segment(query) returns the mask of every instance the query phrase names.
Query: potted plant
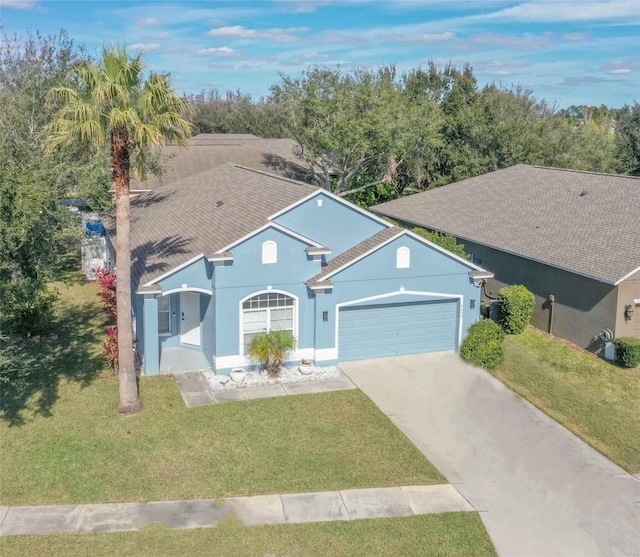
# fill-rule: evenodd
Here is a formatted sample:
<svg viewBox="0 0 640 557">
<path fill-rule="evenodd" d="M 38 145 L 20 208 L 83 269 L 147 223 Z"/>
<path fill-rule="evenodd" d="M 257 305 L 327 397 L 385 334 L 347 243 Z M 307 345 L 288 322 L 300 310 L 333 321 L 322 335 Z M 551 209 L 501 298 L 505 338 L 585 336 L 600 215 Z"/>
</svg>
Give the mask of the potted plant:
<svg viewBox="0 0 640 557">
<path fill-rule="evenodd" d="M 286 357 L 286 353 L 295 348 L 296 341 L 291 332 L 283 330 L 273 330 L 271 331 L 257 334 L 252 337 L 249 349 L 250 355 L 264 366 L 271 377 L 278 377 L 282 363 Z"/>
<path fill-rule="evenodd" d="M 302 374 L 304 375 L 308 375 L 312 373 L 313 369 L 313 365 L 311 361 L 304 359 L 302 359 L 298 367 L 298 371 Z"/>
<path fill-rule="evenodd" d="M 236 383 L 240 383 L 244 381 L 246 377 L 246 371 L 242 368 L 233 368 L 229 375 L 230 375 L 232 381 Z"/>
</svg>

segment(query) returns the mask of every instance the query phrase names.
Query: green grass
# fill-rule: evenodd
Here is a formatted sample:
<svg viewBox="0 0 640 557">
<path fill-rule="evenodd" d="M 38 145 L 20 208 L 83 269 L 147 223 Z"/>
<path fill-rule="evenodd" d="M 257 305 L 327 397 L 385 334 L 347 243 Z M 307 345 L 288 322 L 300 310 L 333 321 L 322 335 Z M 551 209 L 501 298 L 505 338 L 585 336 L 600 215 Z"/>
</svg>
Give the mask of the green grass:
<svg viewBox="0 0 640 557">
<path fill-rule="evenodd" d="M 161 500 L 340 489 L 363 487 L 442 483 L 446 480 L 360 390 L 274 398 L 186 409 L 173 378 L 166 376 L 141 379 L 141 395 L 146 407 L 141 415 L 126 417 L 117 415 L 117 378 L 98 370 L 102 319 L 96 285 L 78 282 L 60 288 L 58 341 L 64 338 L 65 345 L 56 347 L 54 339 L 40 340 L 37 347 L 43 359 L 26 394 L 3 401 L 5 412 L 0 423 L 0 444 L 3 453 L 0 480 L 0 505 Z M 44 346 L 55 355 L 47 356 Z"/>
<path fill-rule="evenodd" d="M 212 529 L 182 530 L 169 530 L 153 525 L 139 532 L 108 534 L 41 536 L 14 536 L 0 539 L 0 551 L 4 557 L 28 555 L 66 556 L 87 555 L 94 557 L 121 555 L 152 556 L 161 555 L 182 555 L 303 556 L 380 556 L 384 555 L 462 557 L 492 556 L 496 553 L 477 513 L 447 513 L 400 518 L 305 524 L 252 527 L 240 526 L 234 522 Z"/>
<path fill-rule="evenodd" d="M 522 335 L 508 336 L 504 342 L 505 358 L 503 363 L 492 373 L 516 392 L 559 422 L 630 473 L 640 473 L 640 381 L 640 370 L 623 369 L 532 328 L 528 328 Z"/>
</svg>

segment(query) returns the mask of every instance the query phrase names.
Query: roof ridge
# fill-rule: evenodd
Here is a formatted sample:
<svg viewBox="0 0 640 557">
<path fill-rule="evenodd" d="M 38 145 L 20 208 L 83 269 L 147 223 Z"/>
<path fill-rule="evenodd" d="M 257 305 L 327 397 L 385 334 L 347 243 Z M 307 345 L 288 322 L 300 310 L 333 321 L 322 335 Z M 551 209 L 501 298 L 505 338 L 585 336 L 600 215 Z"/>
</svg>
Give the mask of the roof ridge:
<svg viewBox="0 0 640 557">
<path fill-rule="evenodd" d="M 302 185 L 307 186 L 313 188 L 318 191 L 323 191 L 323 188 L 304 182 L 281 176 L 264 171 L 247 167 L 243 165 L 237 163 L 229 162 L 225 163 L 225 164 L 255 173 L 260 174 L 283 181 L 286 181 L 298 185 Z"/>
<path fill-rule="evenodd" d="M 524 166 L 546 170 L 553 170 L 565 172 L 569 172 L 593 175 L 605 176 L 607 177 L 626 178 L 636 180 L 640 180 L 640 176 L 636 176 L 624 174 L 614 173 L 610 173 L 591 171 L 576 169 L 564 168 L 540 165 L 518 164 L 512 166 Z M 512 167 L 508 167 L 504 169 L 511 168 Z"/>
</svg>

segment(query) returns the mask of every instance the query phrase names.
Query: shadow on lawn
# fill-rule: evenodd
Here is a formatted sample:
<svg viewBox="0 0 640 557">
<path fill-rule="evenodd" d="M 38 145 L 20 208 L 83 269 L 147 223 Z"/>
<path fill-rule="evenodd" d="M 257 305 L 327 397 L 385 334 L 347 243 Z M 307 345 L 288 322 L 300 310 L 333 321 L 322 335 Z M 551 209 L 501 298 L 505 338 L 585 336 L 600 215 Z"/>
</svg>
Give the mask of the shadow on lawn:
<svg viewBox="0 0 640 557">
<path fill-rule="evenodd" d="M 57 400 L 60 381 L 66 378 L 87 385 L 104 369 L 105 361 L 100 349 L 105 321 L 99 301 L 66 298 L 58 304 L 55 320 L 51 332 L 47 335 L 29 338 L 13 339 L 3 352 L 10 359 L 4 368 L 0 384 L 0 419 L 12 425 L 21 425 L 24 421 L 24 411 L 28 408 L 40 416 L 51 416 L 51 409 Z M 77 275 L 71 281 L 82 281 Z"/>
</svg>

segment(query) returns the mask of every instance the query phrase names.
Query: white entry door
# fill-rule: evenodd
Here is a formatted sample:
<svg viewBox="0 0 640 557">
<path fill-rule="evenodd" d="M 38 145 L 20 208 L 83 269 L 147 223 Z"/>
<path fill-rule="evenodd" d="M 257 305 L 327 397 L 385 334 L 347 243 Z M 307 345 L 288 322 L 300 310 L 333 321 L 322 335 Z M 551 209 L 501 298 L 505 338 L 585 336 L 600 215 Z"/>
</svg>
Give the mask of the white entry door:
<svg viewBox="0 0 640 557">
<path fill-rule="evenodd" d="M 181 343 L 197 346 L 200 346 L 201 341 L 200 326 L 200 295 L 195 292 L 182 292 L 180 297 L 181 321 Z"/>
</svg>

